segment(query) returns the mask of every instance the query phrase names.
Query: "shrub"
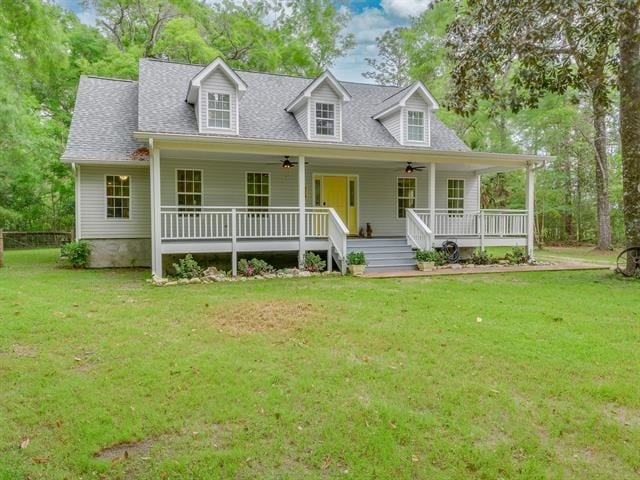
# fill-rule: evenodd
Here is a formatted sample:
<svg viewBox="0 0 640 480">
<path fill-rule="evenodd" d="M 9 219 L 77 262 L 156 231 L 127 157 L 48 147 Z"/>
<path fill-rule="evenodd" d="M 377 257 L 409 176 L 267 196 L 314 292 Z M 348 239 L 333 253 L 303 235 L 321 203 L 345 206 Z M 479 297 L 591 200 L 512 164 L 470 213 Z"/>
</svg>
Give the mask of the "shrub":
<svg viewBox="0 0 640 480">
<path fill-rule="evenodd" d="M 324 270 L 326 266 L 326 262 L 318 255 L 312 252 L 306 252 L 304 256 L 304 270 L 311 272 L 320 272 Z"/>
<path fill-rule="evenodd" d="M 480 249 L 476 249 L 473 253 L 471 258 L 471 262 L 476 265 L 487 265 L 494 264 L 498 261 L 492 255 Z"/>
<path fill-rule="evenodd" d="M 529 259 L 528 256 L 522 248 L 514 247 L 511 252 L 506 254 L 505 258 L 509 263 L 511 265 L 518 265 L 526 263 Z"/>
<path fill-rule="evenodd" d="M 68 263 L 75 268 L 85 268 L 88 266 L 91 249 L 90 243 L 84 240 L 65 243 L 62 248 L 62 256 L 65 257 Z"/>
<path fill-rule="evenodd" d="M 174 263 L 173 266 L 176 272 L 176 276 L 179 278 L 184 278 L 188 279 L 200 277 L 203 273 L 203 269 L 193 257 L 191 254 L 187 254 L 184 258 L 178 260 L 178 264 Z"/>
<path fill-rule="evenodd" d="M 244 276 L 249 277 L 260 275 L 273 272 L 274 268 L 269 264 L 266 261 L 255 258 L 248 260 L 243 258 L 238 261 L 238 270 L 240 274 Z"/>
<path fill-rule="evenodd" d="M 418 250 L 416 253 L 416 260 L 419 262 L 431 262 L 436 263 L 440 261 L 442 256 L 441 252 L 440 252 L 433 249 L 429 250 Z"/>
<path fill-rule="evenodd" d="M 347 254 L 347 263 L 350 265 L 366 265 L 366 259 L 363 251 L 352 251 Z"/>
</svg>

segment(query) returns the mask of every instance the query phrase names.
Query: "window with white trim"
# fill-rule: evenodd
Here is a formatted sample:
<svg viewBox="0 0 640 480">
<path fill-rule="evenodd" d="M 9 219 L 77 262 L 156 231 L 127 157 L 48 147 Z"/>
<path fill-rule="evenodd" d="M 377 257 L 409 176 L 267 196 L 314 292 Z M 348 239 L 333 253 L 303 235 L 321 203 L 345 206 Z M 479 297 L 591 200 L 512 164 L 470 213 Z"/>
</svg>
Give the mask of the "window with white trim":
<svg viewBox="0 0 640 480">
<path fill-rule="evenodd" d="M 208 94 L 208 128 L 221 128 L 230 129 L 230 94 L 210 92 Z"/>
<path fill-rule="evenodd" d="M 450 213 L 457 213 L 461 214 L 464 207 L 464 193 L 465 181 L 462 179 L 448 179 L 447 184 L 447 207 Z"/>
<path fill-rule="evenodd" d="M 408 127 L 407 136 L 408 141 L 413 141 L 424 142 L 425 126 L 425 115 L 423 111 L 411 111 L 411 110 L 407 112 L 407 123 Z"/>
<path fill-rule="evenodd" d="M 197 207 L 202 206 L 202 170 L 186 169 L 178 169 L 176 172 L 176 180 L 177 202 L 178 206 L 187 207 Z"/>
<path fill-rule="evenodd" d="M 122 175 L 106 175 L 106 214 L 107 218 L 115 218 L 128 219 L 130 216 L 130 176 Z"/>
<path fill-rule="evenodd" d="M 246 179 L 247 206 L 252 207 L 269 207 L 270 191 L 270 173 L 264 173 L 246 172 Z"/>
<path fill-rule="evenodd" d="M 397 211 L 398 218 L 406 218 L 406 209 L 411 209 L 415 208 L 416 202 L 416 177 L 397 177 Z"/>
<path fill-rule="evenodd" d="M 321 103 L 317 102 L 315 105 L 316 131 L 316 135 L 331 136 L 335 136 L 335 105 L 331 103 Z"/>
</svg>

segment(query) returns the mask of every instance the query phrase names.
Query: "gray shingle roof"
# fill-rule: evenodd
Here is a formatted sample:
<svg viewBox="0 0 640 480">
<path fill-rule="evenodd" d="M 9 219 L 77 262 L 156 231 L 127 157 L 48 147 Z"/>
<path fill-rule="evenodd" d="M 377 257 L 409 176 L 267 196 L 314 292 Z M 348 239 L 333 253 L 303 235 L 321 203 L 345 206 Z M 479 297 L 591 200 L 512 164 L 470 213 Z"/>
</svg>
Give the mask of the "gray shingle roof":
<svg viewBox="0 0 640 480">
<path fill-rule="evenodd" d="M 138 127 L 138 86 L 138 82 L 87 76 L 81 76 L 78 88 L 75 106 L 65 151 L 62 158 L 68 160 L 126 161 L 131 159 L 130 154 L 146 144 L 134 140 L 132 134 Z"/>
<path fill-rule="evenodd" d="M 140 59 L 139 82 L 81 76 L 67 147 L 62 159 L 130 160 L 130 154 L 144 144 L 133 140 L 132 134 L 135 130 L 156 133 L 199 134 L 193 105 L 188 104 L 185 100 L 189 82 L 204 66 Z M 306 137 L 293 115 L 284 110 L 314 79 L 243 71 L 236 72 L 249 86 L 239 102 L 239 136 L 246 138 L 307 142 Z M 343 145 L 407 148 L 400 145 L 384 127 L 372 117 L 401 92 L 402 88 L 347 82 L 341 82 L 352 96 L 352 100 L 343 105 Z M 433 115 L 431 125 L 431 149 L 465 151 L 470 149 L 448 128 Z"/>
</svg>

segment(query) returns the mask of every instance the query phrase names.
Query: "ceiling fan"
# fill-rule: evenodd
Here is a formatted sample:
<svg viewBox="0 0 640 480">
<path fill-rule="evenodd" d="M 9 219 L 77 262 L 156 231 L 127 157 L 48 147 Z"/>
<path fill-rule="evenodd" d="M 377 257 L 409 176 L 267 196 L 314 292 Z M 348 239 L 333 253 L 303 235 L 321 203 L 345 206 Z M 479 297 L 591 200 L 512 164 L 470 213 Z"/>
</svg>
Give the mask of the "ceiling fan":
<svg viewBox="0 0 640 480">
<path fill-rule="evenodd" d="M 407 162 L 407 165 L 404 170 L 406 172 L 405 173 L 409 174 L 414 173 L 414 172 L 423 170 L 423 169 L 427 167 L 423 166 L 414 166 L 413 167 L 412 162 Z"/>
<path fill-rule="evenodd" d="M 290 156 L 285 154 L 284 159 L 285 160 L 280 160 L 279 164 L 278 162 L 277 164 L 281 165 L 283 169 L 289 169 L 294 167 L 298 165 L 298 162 L 290 160 Z M 307 163 L 309 162 L 305 162 L 305 166 Z"/>
</svg>

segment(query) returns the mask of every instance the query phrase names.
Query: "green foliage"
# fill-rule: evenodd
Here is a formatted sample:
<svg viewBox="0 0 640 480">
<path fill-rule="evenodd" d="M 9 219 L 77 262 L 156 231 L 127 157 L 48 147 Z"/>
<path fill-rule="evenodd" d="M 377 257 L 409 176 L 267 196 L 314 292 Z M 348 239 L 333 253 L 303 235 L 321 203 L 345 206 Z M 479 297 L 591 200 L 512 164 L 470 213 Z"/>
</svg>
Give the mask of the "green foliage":
<svg viewBox="0 0 640 480">
<path fill-rule="evenodd" d="M 219 50 L 208 46 L 197 25 L 193 20 L 185 18 L 174 18 L 167 23 L 160 38 L 154 47 L 154 52 L 159 52 L 173 59 L 179 59 L 191 63 L 208 63 L 221 54 Z"/>
<path fill-rule="evenodd" d="M 62 255 L 73 268 L 86 268 L 88 265 L 91 252 L 91 246 L 89 242 L 84 240 L 65 243 L 62 248 Z"/>
<path fill-rule="evenodd" d="M 472 254 L 471 262 L 476 265 L 488 265 L 497 263 L 497 259 L 492 255 L 486 251 L 482 251 L 481 249 L 475 249 Z"/>
<path fill-rule="evenodd" d="M 461 49 L 447 48 L 447 38 L 453 22 L 471 11 L 494 8 L 495 17 L 478 18 L 478 25 L 497 19 L 492 27 L 480 31 L 488 36 L 508 30 L 512 24 L 520 22 L 519 18 L 505 17 L 505 7 L 519 11 L 527 8 L 525 4 L 510 1 L 502 5 L 477 1 L 469 2 L 470 8 L 457 9 L 458 1 L 444 0 L 435 3 L 412 22 L 410 27 L 402 31 L 402 47 L 407 58 L 410 80 L 422 80 L 438 100 L 451 108 L 458 93 L 461 101 L 472 103 L 472 92 L 464 88 L 456 92 L 456 82 L 471 80 L 480 90 L 472 109 L 467 109 L 462 116 L 443 107 L 435 113 L 474 150 L 510 153 L 547 154 L 556 156 L 536 172 L 536 235 L 542 242 L 593 242 L 597 234 L 597 216 L 592 114 L 589 96 L 569 84 L 559 93 L 545 92 L 537 98 L 537 107 L 512 112 L 508 101 L 514 82 L 511 70 L 500 71 L 496 77 L 489 73 L 494 68 L 512 68 L 508 62 L 492 61 L 496 53 L 493 42 L 475 35 L 474 24 L 468 20 L 470 43 L 459 42 Z M 482 202 L 483 208 L 524 208 L 524 184 L 522 171 L 494 175 L 483 175 Z M 621 160 L 619 154 L 609 155 L 610 194 L 613 240 L 619 244 L 623 241 Z M 608 145 L 617 146 L 617 113 L 607 117 Z M 477 68 L 481 73 L 474 77 L 475 70 L 469 69 L 469 77 L 459 78 L 456 70 L 463 60 L 466 67 Z M 506 99 L 483 98 L 482 93 L 505 93 Z M 572 8 L 567 4 L 551 2 L 541 8 Z M 592 30 L 594 37 L 610 28 L 610 23 Z M 477 45 L 485 56 L 480 59 L 469 45 Z M 510 48 L 500 36 L 498 48 Z M 610 90 L 612 102 L 617 102 L 616 91 Z M 512 43 L 520 47 L 532 43 L 517 41 Z M 529 80 L 534 81 L 542 77 L 532 73 Z M 567 62 L 567 67 L 572 69 L 573 62 Z M 537 39 L 538 31 L 529 38 Z M 554 24 L 548 21 L 545 28 Z"/>
<path fill-rule="evenodd" d="M 311 272 L 320 272 L 324 270 L 326 266 L 326 262 L 318 255 L 313 252 L 306 252 L 304 256 L 304 270 Z"/>
<path fill-rule="evenodd" d="M 191 254 L 186 254 L 184 258 L 178 260 L 178 263 L 173 264 L 177 277 L 187 279 L 196 278 L 202 276 L 203 272 L 203 269 L 193 257 Z"/>
<path fill-rule="evenodd" d="M 518 265 L 523 264 L 528 262 L 529 258 L 524 249 L 518 247 L 514 247 L 511 252 L 510 252 L 505 255 L 505 259 L 512 265 Z"/>
<path fill-rule="evenodd" d="M 269 264 L 265 261 L 260 259 L 254 258 L 249 260 L 243 258 L 238 261 L 238 271 L 242 276 L 249 277 L 270 273 L 274 272 L 274 267 Z"/>
<path fill-rule="evenodd" d="M 409 82 L 409 61 L 407 53 L 408 46 L 404 45 L 406 28 L 398 27 L 394 29 L 385 31 L 381 37 L 376 38 L 379 60 L 375 58 L 364 58 L 371 69 L 362 75 L 373 80 L 378 84 L 385 85 L 406 86 Z"/>
<path fill-rule="evenodd" d="M 366 265 L 366 260 L 364 252 L 360 251 L 352 251 L 347 254 L 347 261 L 348 265 Z"/>
<path fill-rule="evenodd" d="M 82 24 L 74 14 L 63 10 L 55 2 L 39 0 L 0 0 L 0 162 L 0 228 L 16 230 L 70 230 L 74 224 L 74 190 L 72 169 L 59 161 L 64 148 L 80 74 L 87 74 L 130 79 L 137 79 L 139 58 L 152 56 L 178 61 L 207 63 L 220 54 L 236 68 L 316 76 L 353 45 L 353 37 L 342 32 L 350 16 L 329 0 L 254 2 L 201 2 L 197 0 L 86 0 L 95 9 L 98 28 Z"/>
<path fill-rule="evenodd" d="M 416 250 L 416 260 L 419 262 L 432 262 L 437 263 L 441 261 L 442 256 L 441 252 L 434 249 L 429 250 Z"/>
</svg>

